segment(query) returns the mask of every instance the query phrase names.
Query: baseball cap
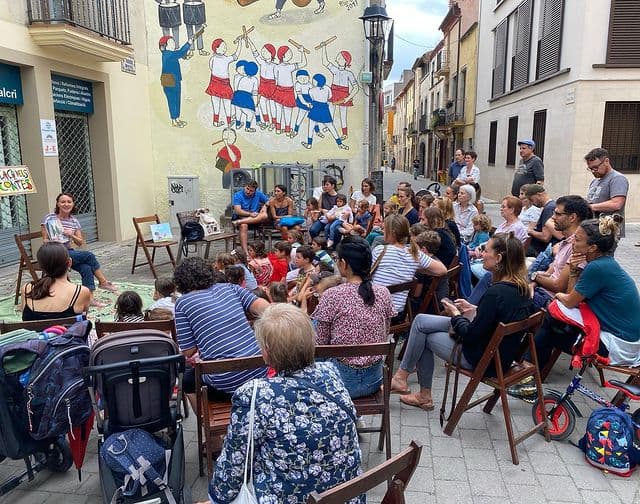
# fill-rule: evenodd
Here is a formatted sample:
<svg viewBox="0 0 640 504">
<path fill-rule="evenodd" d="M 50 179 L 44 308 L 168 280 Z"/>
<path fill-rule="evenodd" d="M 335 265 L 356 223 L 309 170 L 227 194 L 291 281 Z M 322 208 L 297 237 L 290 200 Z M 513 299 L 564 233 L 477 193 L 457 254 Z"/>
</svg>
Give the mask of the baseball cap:
<svg viewBox="0 0 640 504">
<path fill-rule="evenodd" d="M 538 184 L 527 184 L 525 189 L 524 192 L 527 198 L 533 195 L 545 192 L 545 188 L 542 185 Z"/>
<path fill-rule="evenodd" d="M 518 145 L 527 145 L 529 146 L 533 149 L 535 149 L 536 145 L 534 140 L 530 139 L 525 139 L 518 141 Z"/>
</svg>

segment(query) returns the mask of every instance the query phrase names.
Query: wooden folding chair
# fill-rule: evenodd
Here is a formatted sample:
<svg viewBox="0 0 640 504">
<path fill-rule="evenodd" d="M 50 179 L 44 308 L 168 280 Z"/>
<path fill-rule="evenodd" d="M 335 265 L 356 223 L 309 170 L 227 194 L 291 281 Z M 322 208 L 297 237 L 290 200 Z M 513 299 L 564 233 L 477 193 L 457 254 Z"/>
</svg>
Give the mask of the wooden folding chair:
<svg viewBox="0 0 640 504">
<path fill-rule="evenodd" d="M 385 481 L 391 481 L 382 500 L 382 504 L 405 504 L 404 493 L 414 473 L 420 459 L 422 447 L 421 443 L 412 440 L 410 446 L 392 458 L 357 477 L 322 493 L 312 492 L 307 500 L 307 504 L 342 504 L 374 488 Z"/>
<path fill-rule="evenodd" d="M 384 356 L 383 373 L 383 384 L 380 390 L 368 396 L 352 399 L 358 416 L 373 415 L 381 415 L 381 422 L 379 427 L 372 426 L 358 429 L 360 433 L 372 433 L 379 432 L 378 450 L 385 448 L 387 460 L 391 457 L 390 401 L 391 379 L 395 346 L 395 342 L 390 342 L 355 345 L 320 345 L 316 347 L 315 356 L 323 359 L 349 357 L 372 356 Z"/>
<path fill-rule="evenodd" d="M 35 232 L 20 235 L 14 235 L 15 242 L 20 254 L 20 260 L 15 291 L 14 304 L 18 304 L 18 300 L 21 294 L 22 280 L 23 272 L 27 270 L 35 282 L 39 277 L 37 272 L 42 270 L 36 259 L 35 259 L 31 253 L 27 252 L 24 242 L 30 242 L 35 239 L 42 238 L 41 232 Z"/>
<path fill-rule="evenodd" d="M 531 376 L 535 380 L 538 397 L 543 397 L 542 381 L 539 370 L 534 337 L 543 320 L 544 312 L 537 312 L 524 320 L 507 324 L 500 323 L 496 329 L 483 355 L 475 369 L 469 370 L 456 367 L 455 363 L 446 362 L 447 372 L 453 371 L 468 376 L 470 380 L 458 402 L 453 398 L 452 411 L 444 428 L 445 435 L 451 435 L 465 411 L 485 402 L 484 413 L 491 413 L 498 400 L 501 400 L 509 444 L 513 463 L 518 466 L 519 460 L 516 448 L 517 444 L 539 431 L 543 431 L 546 440 L 550 441 L 548 426 L 546 417 L 527 432 L 515 438 L 507 395 L 507 388 L 520 382 L 524 379 Z M 506 370 L 502 369 L 500 350 L 500 346 L 504 338 L 524 331 L 526 346 L 532 357 L 532 363 L 525 361 L 521 359 Z M 492 392 L 470 403 L 473 395 L 481 382 L 493 388 Z M 497 377 L 493 378 L 485 376 L 488 368 L 493 361 Z M 447 391 L 445 386 L 445 393 L 443 399 L 443 409 L 446 402 Z"/>
<path fill-rule="evenodd" d="M 195 381 L 196 393 L 194 399 L 193 394 L 188 394 L 188 400 L 196 411 L 198 452 L 199 475 L 204 476 L 203 463 L 203 458 L 206 458 L 208 475 L 210 480 L 213 474 L 213 450 L 214 437 L 226 434 L 231 415 L 231 401 L 211 401 L 208 397 L 208 388 L 203 379 L 203 375 L 208 374 L 243 371 L 261 368 L 266 366 L 262 356 L 249 357 L 197 362 L 195 369 Z"/>
<path fill-rule="evenodd" d="M 452 299 L 456 299 L 460 298 L 459 289 L 459 279 L 462 267 L 459 263 L 447 270 L 447 274 L 449 286 L 449 295 Z"/>
<path fill-rule="evenodd" d="M 404 316 L 403 320 L 397 321 L 391 325 L 389 331 L 393 336 L 396 343 L 399 334 L 409 331 L 411 327 L 414 317 L 410 294 L 415 290 L 418 284 L 417 279 L 410 280 L 412 281 L 387 286 L 387 288 L 391 294 L 407 291 L 409 292 L 405 305 Z M 404 340 L 402 348 L 400 353 L 397 359 L 401 360 L 407 345 L 408 339 L 408 334 Z"/>
<path fill-rule="evenodd" d="M 62 318 L 46 320 L 28 321 L 10 322 L 4 321 L 0 322 L 0 335 L 14 330 L 23 329 L 31 330 L 40 332 L 47 328 L 57 325 L 61 325 L 66 326 L 74 324 L 77 320 L 76 317 L 65 317 L 67 318 Z"/>
<path fill-rule="evenodd" d="M 167 320 L 160 320 L 132 322 L 103 322 L 98 319 L 95 323 L 96 334 L 98 339 L 110 333 L 142 329 L 153 329 L 162 331 L 171 336 L 173 340 L 177 342 L 177 336 L 175 322 L 173 319 Z"/>
<path fill-rule="evenodd" d="M 133 222 L 137 235 L 131 271 L 133 275 L 135 268 L 146 265 L 149 265 L 155 279 L 158 279 L 156 267 L 168 264 L 171 264 L 175 270 L 176 262 L 170 246 L 177 245 L 177 241 L 171 241 L 155 242 L 151 239 L 145 239 L 144 233 L 140 226 L 142 224 L 160 224 L 160 220 L 157 214 L 143 217 L 133 217 Z M 169 257 L 169 261 L 155 265 L 155 259 L 156 249 L 165 248 Z M 141 248 L 148 262 L 140 263 L 136 262 L 139 247 Z M 151 248 L 151 254 L 149 251 Z"/>
</svg>

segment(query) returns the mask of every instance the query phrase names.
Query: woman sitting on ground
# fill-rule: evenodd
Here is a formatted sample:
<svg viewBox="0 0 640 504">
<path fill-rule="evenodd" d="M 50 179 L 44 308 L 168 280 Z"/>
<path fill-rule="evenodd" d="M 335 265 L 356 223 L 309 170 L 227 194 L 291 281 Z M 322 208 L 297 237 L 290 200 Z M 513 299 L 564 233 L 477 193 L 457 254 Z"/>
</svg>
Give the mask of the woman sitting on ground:
<svg viewBox="0 0 640 504">
<path fill-rule="evenodd" d="M 63 244 L 55 242 L 47 242 L 37 251 L 36 258 L 42 270 L 42 277 L 36 281 L 25 284 L 22 288 L 21 307 L 23 321 L 46 320 L 71 317 L 87 312 L 92 298 L 90 290 L 84 286 L 72 284 L 68 279 L 68 271 L 71 266 L 71 261 L 66 248 Z"/>
<path fill-rule="evenodd" d="M 460 298 L 453 304 L 443 301 L 444 309 L 448 316 L 427 315 L 423 314 L 417 315 L 412 325 L 406 350 L 401 365 L 392 380 L 392 392 L 404 395 L 399 399 L 406 404 L 428 410 L 434 407 L 431 390 L 434 367 L 434 354 L 443 359 L 449 359 L 457 337 L 462 340 L 462 350 L 460 366 L 465 369 L 473 369 L 479 362 L 498 324 L 524 320 L 534 313 L 535 309 L 531 298 L 525 262 L 524 250 L 519 240 L 512 235 L 498 234 L 489 239 L 483 255 L 484 267 L 493 273 L 494 282 L 484 295 L 477 307 Z M 508 369 L 519 351 L 520 338 L 513 336 L 502 341 L 500 348 L 503 369 Z M 416 393 L 411 393 L 406 379 L 416 369 L 421 390 Z M 487 373 L 494 376 L 495 372 L 492 365 Z M 455 332 L 455 339 L 450 335 L 450 331 Z"/>
<path fill-rule="evenodd" d="M 77 250 L 76 247 L 81 247 L 85 242 L 81 230 L 81 224 L 74 215 L 77 211 L 73 197 L 68 193 L 62 192 L 57 197 L 54 212 L 45 216 L 41 224 L 41 233 L 44 242 L 55 241 L 63 244 L 68 250 L 69 257 L 73 260 L 70 268 L 80 273 L 83 285 L 93 292 L 96 288 L 94 277 L 99 281 L 98 287 L 113 292 L 117 292 L 117 286 L 107 279 L 101 269 L 98 261 L 92 252 L 84 250 Z M 102 308 L 108 305 L 92 299 L 91 305 Z"/>
<path fill-rule="evenodd" d="M 385 342 L 388 338 L 390 322 L 394 312 L 390 293 L 386 288 L 372 284 L 370 276 L 371 262 L 371 250 L 369 244 L 362 237 L 346 236 L 337 248 L 338 257 L 337 266 L 342 277 L 347 281 L 326 291 L 312 315 L 312 319 L 316 320 L 317 344 L 353 345 Z M 368 356 L 338 359 L 334 362 L 351 397 L 356 398 L 372 394 L 379 389 L 382 383 L 382 356 Z"/>
<path fill-rule="evenodd" d="M 255 493 L 258 502 L 305 503 L 311 491 L 322 492 L 357 476 L 360 472 L 361 455 L 355 421 L 355 408 L 334 365 L 328 362 L 314 362 L 314 331 L 310 318 L 298 308 L 282 303 L 269 306 L 255 323 L 255 331 L 264 359 L 277 373 L 273 378 L 254 380 L 239 387 L 233 396 L 230 426 L 209 487 L 210 502 L 229 503 L 236 498 L 243 484 L 243 476 L 248 444 L 249 415 L 253 392 L 256 386 L 253 440 L 254 454 L 251 467 Z M 348 502 L 352 504 L 366 501 L 362 496 Z"/>
</svg>

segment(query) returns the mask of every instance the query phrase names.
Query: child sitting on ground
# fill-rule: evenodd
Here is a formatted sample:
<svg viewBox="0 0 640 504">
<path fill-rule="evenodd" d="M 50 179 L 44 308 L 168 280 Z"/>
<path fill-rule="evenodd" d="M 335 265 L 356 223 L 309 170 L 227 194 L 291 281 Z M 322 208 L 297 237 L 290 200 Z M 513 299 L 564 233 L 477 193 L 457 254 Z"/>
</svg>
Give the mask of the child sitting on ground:
<svg viewBox="0 0 640 504">
<path fill-rule="evenodd" d="M 267 257 L 264 243 L 261 241 L 255 241 L 248 245 L 249 258 L 249 267 L 254 273 L 258 286 L 268 286 L 273 270 L 271 263 Z"/>
<path fill-rule="evenodd" d="M 366 239 L 371 246 L 374 240 L 379 237 L 383 237 L 384 228 L 383 221 L 378 225 L 374 225 L 370 233 L 366 237 Z M 388 201 L 383 204 L 383 212 L 382 219 L 388 215 L 396 214 L 399 208 L 398 204 L 393 202 Z"/>
<path fill-rule="evenodd" d="M 219 253 L 218 256 L 222 256 L 229 255 L 234 262 L 227 264 L 225 264 L 225 268 L 221 270 L 224 274 L 224 269 L 228 266 L 235 264 L 240 266 L 244 271 L 244 276 L 247 290 L 252 290 L 257 288 L 258 284 L 255 277 L 248 267 L 248 260 L 247 256 L 245 252 L 241 247 L 237 247 L 228 254 L 223 253 Z"/>
<path fill-rule="evenodd" d="M 123 291 L 118 297 L 115 304 L 115 322 L 140 322 L 145 320 L 142 312 L 143 304 L 141 297 L 135 291 Z"/>
<path fill-rule="evenodd" d="M 270 282 L 281 282 L 285 280 L 289 268 L 289 264 L 288 260 L 290 256 L 291 246 L 287 241 L 279 241 L 274 244 L 274 250 L 268 254 L 268 258 L 272 266 L 272 273 Z"/>
<path fill-rule="evenodd" d="M 335 267 L 335 263 L 329 254 L 326 250 L 327 244 L 327 240 L 323 237 L 317 236 L 312 239 L 311 247 L 315 254 L 315 263 L 323 263 L 329 267 L 332 271 Z"/>
<path fill-rule="evenodd" d="M 298 230 L 293 230 L 288 233 L 288 237 L 287 242 L 290 244 L 291 248 L 289 266 L 289 271 L 290 271 L 296 268 L 295 263 L 296 256 L 296 252 L 297 248 L 304 244 L 304 236 L 302 232 Z"/>
<path fill-rule="evenodd" d="M 290 295 L 295 295 L 299 291 L 307 276 L 316 272 L 315 268 L 313 264 L 315 258 L 315 254 L 310 246 L 306 245 L 301 245 L 296 251 L 296 269 L 289 272 L 286 278 L 287 286 L 291 282 L 295 282 L 295 287 L 290 293 Z"/>
<path fill-rule="evenodd" d="M 155 289 L 153 295 L 153 299 L 154 301 L 149 308 L 149 310 L 160 309 L 158 308 L 170 310 L 173 314 L 175 311 L 175 285 L 172 278 L 160 278 L 155 280 Z"/>
<path fill-rule="evenodd" d="M 327 247 L 332 248 L 340 239 L 338 235 L 340 229 L 344 223 L 351 223 L 353 219 L 353 213 L 351 208 L 347 204 L 347 198 L 345 194 L 339 193 L 336 197 L 336 204 L 329 210 L 324 212 L 327 219 L 327 223 L 325 227 L 325 235 L 327 239 Z"/>
<path fill-rule="evenodd" d="M 268 294 L 269 299 L 271 303 L 286 303 L 288 300 L 288 293 L 286 284 L 282 282 L 272 282 L 269 287 Z"/>
<path fill-rule="evenodd" d="M 227 282 L 233 284 L 246 288 L 245 276 L 243 268 L 239 265 L 231 265 L 226 267 L 224 273 Z"/>
</svg>

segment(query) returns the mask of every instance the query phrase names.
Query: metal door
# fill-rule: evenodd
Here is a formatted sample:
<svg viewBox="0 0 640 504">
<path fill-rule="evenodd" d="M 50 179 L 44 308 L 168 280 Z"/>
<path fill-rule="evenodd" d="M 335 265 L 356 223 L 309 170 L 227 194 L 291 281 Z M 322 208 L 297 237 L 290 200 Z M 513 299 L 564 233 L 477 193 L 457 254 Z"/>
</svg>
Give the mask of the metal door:
<svg viewBox="0 0 640 504">
<path fill-rule="evenodd" d="M 77 212 L 76 216 L 82 225 L 82 230 L 87 242 L 98 241 L 94 185 L 91 158 L 88 119 L 86 114 L 62 112 L 56 111 L 55 117 L 58 141 L 59 161 L 62 191 L 73 195 Z"/>
<path fill-rule="evenodd" d="M 19 262 L 19 254 L 13 238 L 14 234 L 28 233 L 29 229 L 26 200 L 26 195 L 0 197 L 0 266 Z M 10 166 L 21 165 L 21 159 L 18 127 L 15 106 L 4 105 L 0 104 L 0 166 Z"/>
</svg>

